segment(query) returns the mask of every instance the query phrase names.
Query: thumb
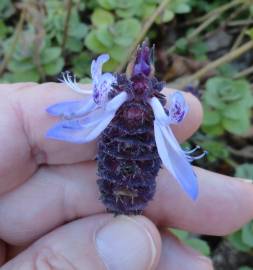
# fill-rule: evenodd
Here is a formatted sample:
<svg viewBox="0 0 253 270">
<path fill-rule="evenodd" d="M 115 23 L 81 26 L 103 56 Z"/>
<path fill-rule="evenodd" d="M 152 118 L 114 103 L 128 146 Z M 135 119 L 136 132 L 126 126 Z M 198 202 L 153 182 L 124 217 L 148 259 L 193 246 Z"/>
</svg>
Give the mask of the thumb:
<svg viewBox="0 0 253 270">
<path fill-rule="evenodd" d="M 102 270 L 106 269 L 113 270 L 143 270 L 152 270 L 156 268 L 160 255 L 161 243 L 160 236 L 155 226 L 149 220 L 142 216 L 129 217 L 125 216 L 120 216 L 114 217 L 109 214 L 102 214 L 78 220 L 70 223 L 59 228 L 40 239 L 1 268 L 3 270 L 15 269 L 22 270 L 40 270 L 59 269 L 74 270 L 72 269 Z"/>
</svg>

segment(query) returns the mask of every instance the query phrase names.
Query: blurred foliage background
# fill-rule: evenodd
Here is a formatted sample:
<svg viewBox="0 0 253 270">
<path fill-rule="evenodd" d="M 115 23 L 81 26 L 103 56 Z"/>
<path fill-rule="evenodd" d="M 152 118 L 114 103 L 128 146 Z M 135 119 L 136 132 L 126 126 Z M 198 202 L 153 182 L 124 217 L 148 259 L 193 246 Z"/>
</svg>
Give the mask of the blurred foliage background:
<svg viewBox="0 0 253 270">
<path fill-rule="evenodd" d="M 204 109 L 204 119 L 201 128 L 185 147 L 190 147 L 197 144 L 209 152 L 206 158 L 197 162 L 199 166 L 221 173 L 253 180 L 253 131 L 252 118 L 253 96 L 252 92 L 253 72 L 253 0 L 247 0 L 139 0 L 28 0 L 20 1 L 0 0 L 0 82 L 14 82 L 33 81 L 37 82 L 56 81 L 62 70 L 70 70 L 83 82 L 89 82 L 91 60 L 98 54 L 108 52 L 112 59 L 104 66 L 107 71 L 123 71 L 127 61 L 136 47 L 143 39 L 147 39 L 156 46 L 156 60 L 157 76 L 170 86 L 192 93 L 202 101 Z M 180 239 L 213 259 L 216 269 L 243 270 L 253 269 L 253 220 L 240 230 L 225 238 L 195 235 L 177 230 L 172 230 Z"/>
</svg>

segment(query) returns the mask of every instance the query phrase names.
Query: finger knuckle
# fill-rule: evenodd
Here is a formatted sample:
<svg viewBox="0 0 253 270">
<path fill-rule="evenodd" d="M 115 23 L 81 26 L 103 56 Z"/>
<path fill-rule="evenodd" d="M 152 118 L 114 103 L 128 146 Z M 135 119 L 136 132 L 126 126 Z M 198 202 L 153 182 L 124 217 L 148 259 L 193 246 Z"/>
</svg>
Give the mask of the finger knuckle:
<svg viewBox="0 0 253 270">
<path fill-rule="evenodd" d="M 73 264 L 66 256 L 66 255 L 49 247 L 44 247 L 38 251 L 37 255 L 35 258 L 35 270 L 58 270 L 62 269 L 67 270 L 78 270 Z"/>
</svg>

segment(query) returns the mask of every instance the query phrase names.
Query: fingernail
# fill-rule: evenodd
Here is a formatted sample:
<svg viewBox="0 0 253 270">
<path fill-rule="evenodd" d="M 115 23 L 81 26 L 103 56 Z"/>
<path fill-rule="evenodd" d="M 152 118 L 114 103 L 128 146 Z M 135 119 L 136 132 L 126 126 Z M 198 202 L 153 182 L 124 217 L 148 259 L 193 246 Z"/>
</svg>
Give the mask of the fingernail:
<svg viewBox="0 0 253 270">
<path fill-rule="evenodd" d="M 111 270 L 128 270 L 133 269 L 144 270 L 152 269 L 155 260 L 156 254 L 156 247 L 153 239 L 151 235 L 141 222 L 141 220 L 136 221 L 134 218 L 123 216 L 119 216 L 115 218 L 108 224 L 99 231 L 96 236 L 96 243 L 98 252 L 107 268 Z"/>
</svg>

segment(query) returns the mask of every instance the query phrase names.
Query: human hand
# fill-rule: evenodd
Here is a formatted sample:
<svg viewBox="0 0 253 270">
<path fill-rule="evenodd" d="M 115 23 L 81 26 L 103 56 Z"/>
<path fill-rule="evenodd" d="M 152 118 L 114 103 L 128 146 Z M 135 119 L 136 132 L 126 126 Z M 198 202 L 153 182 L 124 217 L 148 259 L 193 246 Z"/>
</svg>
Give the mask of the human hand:
<svg viewBox="0 0 253 270">
<path fill-rule="evenodd" d="M 70 91 L 63 84 L 49 83 L 39 85 L 34 83 L 0 84 L 0 143 L 1 147 L 0 158 L 0 240 L 0 264 L 3 270 L 15 269 L 19 270 L 76 269 L 96 269 L 145 270 L 149 269 L 164 270 L 213 269 L 209 260 L 177 240 L 165 228 L 174 227 L 187 230 L 195 233 L 215 235 L 225 235 L 237 229 L 253 217 L 253 186 L 238 180 L 201 169 L 195 168 L 200 187 L 199 197 L 195 203 L 188 198 L 166 170 L 161 170 L 157 178 L 157 189 L 154 200 L 149 204 L 143 216 L 119 216 L 115 218 L 110 214 L 105 213 L 103 204 L 98 200 L 99 196 L 97 185 L 95 154 L 97 146 L 95 142 L 84 145 L 76 145 L 45 139 L 45 133 L 57 120 L 46 114 L 45 109 L 53 103 L 80 98 L 77 94 Z M 174 129 L 177 138 L 182 142 L 192 135 L 200 125 L 202 112 L 199 102 L 191 94 L 184 94 L 190 108 L 189 113 L 183 123 Z"/>
</svg>

